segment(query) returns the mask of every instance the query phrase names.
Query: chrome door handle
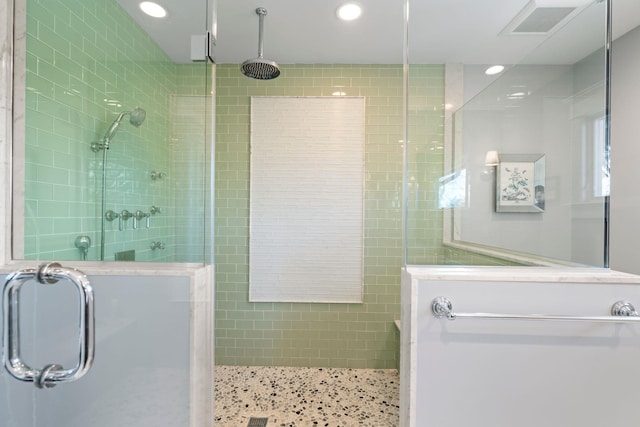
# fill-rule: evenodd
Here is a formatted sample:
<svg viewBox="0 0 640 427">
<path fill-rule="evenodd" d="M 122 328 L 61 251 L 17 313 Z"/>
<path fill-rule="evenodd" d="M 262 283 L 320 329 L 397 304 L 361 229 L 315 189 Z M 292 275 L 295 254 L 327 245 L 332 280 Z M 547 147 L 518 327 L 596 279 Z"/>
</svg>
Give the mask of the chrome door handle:
<svg viewBox="0 0 640 427">
<path fill-rule="evenodd" d="M 86 374 L 93 364 L 95 345 L 94 297 L 92 288 L 86 275 L 78 270 L 64 267 L 57 263 L 42 264 L 38 269 L 27 269 L 16 271 L 7 276 L 3 289 L 2 301 L 3 321 L 3 339 L 2 358 L 5 369 L 15 378 L 21 381 L 32 382 L 39 388 L 50 388 L 59 383 L 72 382 L 78 380 Z M 69 370 L 57 364 L 50 364 L 40 369 L 33 369 L 21 359 L 20 350 L 20 334 L 19 321 L 20 289 L 23 284 L 30 280 L 34 280 L 45 285 L 54 284 L 61 280 L 67 280 L 74 284 L 78 290 L 80 307 L 79 314 L 79 359 L 77 365 Z"/>
</svg>

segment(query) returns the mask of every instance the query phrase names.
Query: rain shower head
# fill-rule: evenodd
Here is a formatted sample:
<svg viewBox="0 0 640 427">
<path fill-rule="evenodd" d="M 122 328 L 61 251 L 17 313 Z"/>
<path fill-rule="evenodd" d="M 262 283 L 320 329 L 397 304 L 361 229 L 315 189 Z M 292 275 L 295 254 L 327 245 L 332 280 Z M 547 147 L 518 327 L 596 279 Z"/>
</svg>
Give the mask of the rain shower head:
<svg viewBox="0 0 640 427">
<path fill-rule="evenodd" d="M 146 117 L 146 112 L 143 108 L 136 107 L 133 111 L 123 112 L 120 113 L 105 135 L 103 141 L 107 144 L 112 139 L 120 124 L 125 115 L 129 115 L 129 121 L 133 126 L 138 127 L 142 124 Z"/>
<path fill-rule="evenodd" d="M 264 58 L 258 58 L 245 61 L 241 66 L 241 70 L 244 75 L 251 78 L 262 80 L 266 80 L 273 79 L 279 76 L 280 72 L 278 64 L 273 61 L 262 59 Z"/>
<path fill-rule="evenodd" d="M 258 7 L 255 12 L 259 17 L 259 45 L 258 58 L 248 60 L 242 63 L 241 67 L 241 72 L 248 77 L 261 80 L 268 80 L 276 78 L 280 75 L 280 70 L 277 63 L 263 58 L 263 25 L 264 17 L 267 13 L 267 10 L 263 7 Z"/>
</svg>

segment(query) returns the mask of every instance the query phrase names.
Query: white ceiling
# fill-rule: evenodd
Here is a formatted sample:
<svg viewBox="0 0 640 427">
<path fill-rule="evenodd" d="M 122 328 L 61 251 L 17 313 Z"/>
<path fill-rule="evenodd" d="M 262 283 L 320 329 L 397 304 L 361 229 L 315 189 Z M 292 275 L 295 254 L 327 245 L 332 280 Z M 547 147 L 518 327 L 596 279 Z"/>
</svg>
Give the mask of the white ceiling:
<svg viewBox="0 0 640 427">
<path fill-rule="evenodd" d="M 282 64 L 301 63 L 332 63 L 399 64 L 403 62 L 403 0 L 358 0 L 363 7 L 363 16 L 356 22 L 340 22 L 334 12 L 342 0 L 155 0 L 168 10 L 168 17 L 161 20 L 148 17 L 140 12 L 137 5 L 140 0 L 116 0 L 177 63 L 190 63 L 190 36 L 206 32 L 207 4 L 217 4 L 217 40 L 214 56 L 217 63 L 239 63 L 258 56 L 258 17 L 255 12 L 256 7 L 267 7 L 264 34 L 264 57 Z M 547 36 L 505 36 L 499 34 L 530 0 L 410 0 L 408 53 L 410 63 L 456 63 L 478 64 L 499 63 L 512 64 L 521 62 L 566 64 L 575 62 L 603 45 L 602 26 L 603 4 L 593 3 L 547 41 Z M 618 36 L 640 25 L 640 0 L 613 0 L 614 36 Z M 545 42 L 544 49 L 535 49 Z"/>
</svg>

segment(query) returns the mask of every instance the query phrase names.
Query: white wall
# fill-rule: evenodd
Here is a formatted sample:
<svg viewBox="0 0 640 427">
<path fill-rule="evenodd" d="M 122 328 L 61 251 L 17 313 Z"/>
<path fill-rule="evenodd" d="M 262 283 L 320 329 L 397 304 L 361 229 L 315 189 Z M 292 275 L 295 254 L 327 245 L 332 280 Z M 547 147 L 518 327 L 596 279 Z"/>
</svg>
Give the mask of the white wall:
<svg viewBox="0 0 640 427">
<path fill-rule="evenodd" d="M 612 150 L 611 159 L 612 181 L 611 187 L 610 254 L 610 265 L 613 269 L 632 273 L 640 274 L 640 260 L 638 256 L 638 242 L 640 242 L 640 228 L 637 223 L 640 210 L 640 169 L 638 165 L 640 156 L 640 26 L 617 40 L 613 45 L 612 66 L 611 142 Z"/>
</svg>

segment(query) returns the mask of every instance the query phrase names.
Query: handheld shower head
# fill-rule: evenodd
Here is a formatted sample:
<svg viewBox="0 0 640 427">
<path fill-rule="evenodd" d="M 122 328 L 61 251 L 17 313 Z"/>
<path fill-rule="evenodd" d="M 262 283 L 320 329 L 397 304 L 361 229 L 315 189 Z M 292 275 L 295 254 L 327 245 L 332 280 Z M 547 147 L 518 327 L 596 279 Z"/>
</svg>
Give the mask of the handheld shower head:
<svg viewBox="0 0 640 427">
<path fill-rule="evenodd" d="M 120 125 L 122 120 L 124 116 L 129 115 L 130 122 L 133 126 L 138 127 L 142 124 L 146 117 L 146 111 L 141 108 L 137 107 L 132 111 L 121 112 L 111 126 L 105 135 L 103 139 L 104 143 L 108 145 L 109 141 L 112 139 Z"/>
<path fill-rule="evenodd" d="M 248 60 L 242 63 L 241 68 L 241 72 L 248 77 L 261 80 L 267 80 L 277 78 L 280 74 L 280 70 L 277 63 L 263 58 L 263 25 L 264 17 L 267 13 L 267 10 L 263 7 L 258 7 L 255 12 L 259 17 L 259 47 L 258 58 Z"/>
</svg>

